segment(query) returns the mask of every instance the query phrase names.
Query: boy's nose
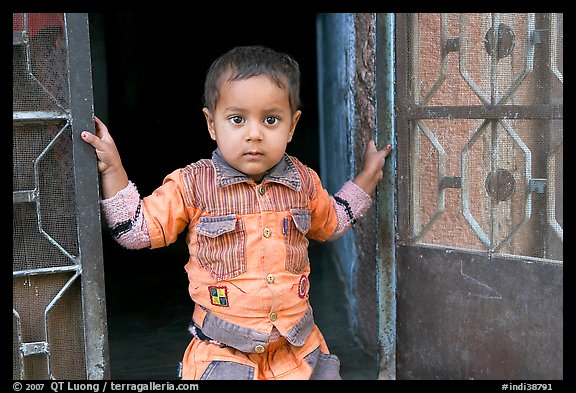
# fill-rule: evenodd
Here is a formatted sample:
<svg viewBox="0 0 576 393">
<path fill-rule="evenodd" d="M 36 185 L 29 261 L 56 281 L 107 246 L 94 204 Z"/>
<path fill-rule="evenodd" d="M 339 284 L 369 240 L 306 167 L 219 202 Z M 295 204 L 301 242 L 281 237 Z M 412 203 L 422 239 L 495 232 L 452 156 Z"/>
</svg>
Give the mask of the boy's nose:
<svg viewBox="0 0 576 393">
<path fill-rule="evenodd" d="M 247 126 L 248 127 L 247 132 L 247 139 L 250 140 L 261 140 L 263 135 L 261 127 L 261 125 L 257 123 L 252 123 Z"/>
</svg>

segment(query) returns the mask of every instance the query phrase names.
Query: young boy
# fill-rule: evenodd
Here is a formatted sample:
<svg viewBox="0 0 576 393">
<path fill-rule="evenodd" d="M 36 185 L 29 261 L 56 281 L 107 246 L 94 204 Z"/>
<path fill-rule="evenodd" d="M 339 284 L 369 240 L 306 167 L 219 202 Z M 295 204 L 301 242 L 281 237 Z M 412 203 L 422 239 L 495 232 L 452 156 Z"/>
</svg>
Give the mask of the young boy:
<svg viewBox="0 0 576 393">
<path fill-rule="evenodd" d="M 81 136 L 96 149 L 103 193 L 102 212 L 116 240 L 127 249 L 155 248 L 170 245 L 185 229 L 190 258 L 185 266 L 189 281 L 189 292 L 195 306 L 189 329 L 193 336 L 184 354 L 181 369 L 183 379 L 340 379 L 339 359 L 330 353 L 322 335 L 315 323 L 308 299 L 310 266 L 308 258 L 308 238 L 324 241 L 335 239 L 345 233 L 367 210 L 376 187 L 383 175 L 382 168 L 392 147 L 378 151 L 371 140 L 364 156 L 364 166 L 357 176 L 332 197 L 323 188 L 317 173 L 284 151 L 292 137 L 301 114 L 299 94 L 300 73 L 298 64 L 289 56 L 261 46 L 234 48 L 214 62 L 207 73 L 203 110 L 210 135 L 217 145 L 211 159 L 204 159 L 172 172 L 152 194 L 142 199 L 124 169 L 117 149 L 105 125 L 96 117 L 96 135 L 84 131 Z"/>
</svg>

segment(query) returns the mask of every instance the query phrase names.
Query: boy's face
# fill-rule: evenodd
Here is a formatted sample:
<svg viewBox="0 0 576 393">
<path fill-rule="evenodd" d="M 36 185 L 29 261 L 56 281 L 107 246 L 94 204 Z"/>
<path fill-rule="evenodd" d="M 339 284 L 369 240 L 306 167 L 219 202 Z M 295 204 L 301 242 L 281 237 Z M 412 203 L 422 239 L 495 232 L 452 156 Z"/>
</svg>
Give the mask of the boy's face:
<svg viewBox="0 0 576 393">
<path fill-rule="evenodd" d="M 264 76 L 257 76 L 246 79 L 223 83 L 220 88 L 219 97 L 214 114 L 206 108 L 203 109 L 211 138 L 216 141 L 222 155 L 228 164 L 258 182 L 262 179 L 266 172 L 280 161 L 293 134 L 301 113 L 299 110 L 292 115 L 287 91 L 279 87 L 271 80 Z"/>
</svg>

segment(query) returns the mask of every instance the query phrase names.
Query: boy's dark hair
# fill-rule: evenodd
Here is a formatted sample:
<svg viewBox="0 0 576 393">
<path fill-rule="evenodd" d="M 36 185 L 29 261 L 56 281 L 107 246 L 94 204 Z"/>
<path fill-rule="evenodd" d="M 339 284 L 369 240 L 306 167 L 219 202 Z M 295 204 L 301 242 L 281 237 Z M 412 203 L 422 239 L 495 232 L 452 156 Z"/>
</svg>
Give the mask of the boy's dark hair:
<svg viewBox="0 0 576 393">
<path fill-rule="evenodd" d="M 286 89 L 289 95 L 290 106 L 293 114 L 300 106 L 300 71 L 298 63 L 288 55 L 263 46 L 240 46 L 232 49 L 215 60 L 208 70 L 205 82 L 204 97 L 204 106 L 214 113 L 219 96 L 220 85 L 225 81 L 241 80 L 260 75 L 264 75 L 270 78 L 280 87 Z"/>
</svg>

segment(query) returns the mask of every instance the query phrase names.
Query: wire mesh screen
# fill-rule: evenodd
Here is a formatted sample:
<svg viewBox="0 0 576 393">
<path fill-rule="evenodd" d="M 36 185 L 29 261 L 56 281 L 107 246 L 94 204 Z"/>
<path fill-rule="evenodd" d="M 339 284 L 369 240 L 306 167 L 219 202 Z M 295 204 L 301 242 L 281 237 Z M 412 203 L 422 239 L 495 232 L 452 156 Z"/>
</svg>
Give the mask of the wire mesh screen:
<svg viewBox="0 0 576 393">
<path fill-rule="evenodd" d="M 74 193 L 71 140 L 69 126 L 57 121 L 52 124 L 15 124 L 13 130 L 13 191 L 25 193 L 32 190 L 35 203 L 21 203 L 14 205 L 13 245 L 15 245 L 13 253 L 13 271 L 70 265 L 74 263 L 71 256 L 78 256 L 77 231 L 74 204 Z M 35 244 L 34 249 L 30 250 L 27 244 Z"/>
<path fill-rule="evenodd" d="M 69 273 L 30 275 L 15 277 L 13 281 L 14 305 L 14 364 L 13 379 L 86 379 L 84 359 L 84 338 L 80 290 L 80 284 L 77 273 Z M 20 351 L 24 352 L 25 356 L 17 356 Z"/>
<path fill-rule="evenodd" d="M 13 14 L 13 248 L 13 379 L 85 379 L 86 375 L 80 274 L 78 236 L 76 216 L 72 139 L 70 123 L 68 69 L 64 14 Z"/>
<path fill-rule="evenodd" d="M 53 13 L 35 14 L 13 13 L 13 32 L 14 36 L 13 55 L 13 110 L 48 111 L 59 111 L 69 108 L 66 51 L 63 14 Z"/>
<path fill-rule="evenodd" d="M 499 254 L 540 258 L 563 261 L 563 129 L 562 116 L 563 94 L 563 14 L 463 14 L 415 14 L 407 18 L 408 49 L 407 66 L 407 117 L 409 121 L 410 187 L 410 242 L 485 251 Z"/>
</svg>

